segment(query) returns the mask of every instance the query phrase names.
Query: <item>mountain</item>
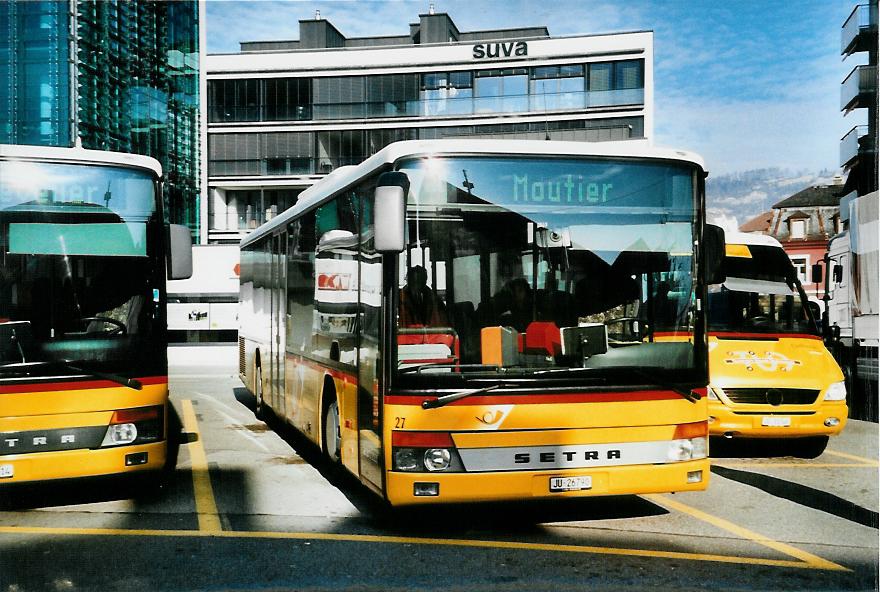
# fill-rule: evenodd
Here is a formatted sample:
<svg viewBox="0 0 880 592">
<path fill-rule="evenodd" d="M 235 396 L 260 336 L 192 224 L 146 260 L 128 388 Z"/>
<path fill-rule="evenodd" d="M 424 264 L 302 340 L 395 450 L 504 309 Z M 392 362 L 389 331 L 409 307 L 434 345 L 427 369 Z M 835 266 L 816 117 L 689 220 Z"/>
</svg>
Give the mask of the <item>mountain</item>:
<svg viewBox="0 0 880 592">
<path fill-rule="evenodd" d="M 817 173 L 799 172 L 778 168 L 765 168 L 709 177 L 706 183 L 707 205 L 707 220 L 733 231 L 740 225 L 752 218 L 768 210 L 776 203 L 810 186 L 831 184 L 835 182 L 836 171 L 823 170 Z"/>
</svg>

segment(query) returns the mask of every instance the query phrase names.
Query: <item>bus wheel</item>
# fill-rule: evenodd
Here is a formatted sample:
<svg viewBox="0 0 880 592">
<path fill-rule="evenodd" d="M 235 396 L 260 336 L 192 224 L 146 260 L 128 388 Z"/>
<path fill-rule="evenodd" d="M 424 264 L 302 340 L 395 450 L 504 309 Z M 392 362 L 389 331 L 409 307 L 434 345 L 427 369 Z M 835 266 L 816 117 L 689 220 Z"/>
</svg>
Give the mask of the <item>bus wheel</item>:
<svg viewBox="0 0 880 592">
<path fill-rule="evenodd" d="M 794 455 L 800 458 L 812 459 L 818 457 L 824 452 L 829 440 L 829 436 L 814 437 L 797 439 L 792 441 L 793 451 Z"/>
<path fill-rule="evenodd" d="M 325 405 L 322 421 L 322 449 L 324 454 L 332 463 L 336 464 L 341 461 L 340 452 L 340 429 L 339 408 L 337 398 L 331 395 L 329 403 Z"/>
<path fill-rule="evenodd" d="M 255 373 L 255 393 L 256 403 L 254 412 L 257 419 L 264 421 L 267 419 L 268 414 L 263 395 L 262 371 L 261 366 L 257 366 Z"/>
</svg>

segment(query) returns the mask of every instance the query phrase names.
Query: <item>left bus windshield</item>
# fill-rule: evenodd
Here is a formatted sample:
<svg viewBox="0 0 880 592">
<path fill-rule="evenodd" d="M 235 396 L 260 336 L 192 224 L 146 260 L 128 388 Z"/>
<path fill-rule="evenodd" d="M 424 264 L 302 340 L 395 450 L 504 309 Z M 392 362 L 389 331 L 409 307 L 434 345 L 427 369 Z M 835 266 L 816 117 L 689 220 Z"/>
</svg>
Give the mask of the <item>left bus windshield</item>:
<svg viewBox="0 0 880 592">
<path fill-rule="evenodd" d="M 154 357 L 159 370 L 158 356 L 152 346 L 161 278 L 156 264 L 160 225 L 155 177 L 147 173 L 120 167 L 9 160 L 0 162 L 0 355 L 4 373 L 19 372 L 25 363 L 62 361 L 91 369 L 126 374 L 130 365 L 137 365 L 141 373 Z"/>
<path fill-rule="evenodd" d="M 404 162 L 400 168 L 410 178 L 407 249 L 400 255 L 396 342 L 399 380 L 405 383 L 428 373 L 434 380 L 487 373 L 547 379 L 615 375 L 614 382 L 645 382 L 644 371 L 678 381 L 694 368 L 693 335 L 696 295 L 694 277 L 693 237 L 696 217 L 695 168 L 687 165 L 617 159 L 463 157 L 418 159 Z"/>
</svg>

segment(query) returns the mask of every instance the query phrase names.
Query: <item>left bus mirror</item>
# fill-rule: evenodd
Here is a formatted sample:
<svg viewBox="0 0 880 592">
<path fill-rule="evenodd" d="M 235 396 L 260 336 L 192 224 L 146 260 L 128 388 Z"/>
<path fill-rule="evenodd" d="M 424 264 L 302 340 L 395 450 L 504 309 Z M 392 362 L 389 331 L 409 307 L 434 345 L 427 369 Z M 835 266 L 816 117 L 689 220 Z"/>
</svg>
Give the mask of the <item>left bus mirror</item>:
<svg viewBox="0 0 880 592">
<path fill-rule="evenodd" d="M 817 284 L 823 282 L 823 267 L 821 263 L 816 263 L 811 266 L 811 278 L 812 282 Z"/>
<path fill-rule="evenodd" d="M 707 285 L 723 283 L 726 279 L 723 266 L 725 251 L 725 245 L 724 230 L 718 226 L 707 224 L 704 232 L 703 251 L 705 259 L 705 281 Z"/>
<path fill-rule="evenodd" d="M 192 275 L 192 240 L 189 228 L 185 226 L 176 224 L 169 225 L 170 252 L 169 279 L 174 280 L 189 279 Z"/>
<path fill-rule="evenodd" d="M 379 177 L 375 193 L 374 213 L 375 227 L 375 250 L 380 253 L 399 253 L 403 251 L 405 246 L 405 212 L 406 198 L 409 188 L 408 176 L 401 172 L 386 172 Z"/>
</svg>

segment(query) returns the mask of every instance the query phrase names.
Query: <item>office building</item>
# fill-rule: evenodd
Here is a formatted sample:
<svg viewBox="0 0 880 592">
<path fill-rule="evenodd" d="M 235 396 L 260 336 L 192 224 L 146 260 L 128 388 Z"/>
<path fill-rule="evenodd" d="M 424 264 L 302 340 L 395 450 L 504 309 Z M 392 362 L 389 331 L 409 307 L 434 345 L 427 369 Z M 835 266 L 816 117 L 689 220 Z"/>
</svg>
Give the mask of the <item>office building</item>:
<svg viewBox="0 0 880 592">
<path fill-rule="evenodd" d="M 81 145 L 85 148 L 145 154 L 156 158 L 163 166 L 165 205 L 172 222 L 188 225 L 197 237 L 199 231 L 200 169 L 199 100 L 200 1 L 194 0 L 171 2 L 144 0 L 113 2 L 85 0 L 43 1 L 0 0 L 0 143 L 63 146 Z"/>
<path fill-rule="evenodd" d="M 848 173 L 847 188 L 861 196 L 878 190 L 878 152 L 877 148 L 878 128 L 878 4 L 876 0 L 856 6 L 842 27 L 841 54 L 845 59 L 855 55 L 867 53 L 868 63 L 855 66 L 841 84 L 841 111 L 846 115 L 857 110 L 866 109 L 868 116 L 867 125 L 855 125 L 840 141 L 840 155 L 841 165 Z"/>
<path fill-rule="evenodd" d="M 348 38 L 321 15 L 300 22 L 300 40 L 242 42 L 238 53 L 207 56 L 208 198 L 201 210 L 210 243 L 236 243 L 249 231 L 295 203 L 300 192 L 339 166 L 359 163 L 388 144 L 397 140 L 454 137 L 517 138 L 592 141 L 653 138 L 653 35 L 649 31 L 552 38 L 545 26 L 500 30 L 460 31 L 448 14 L 421 14 L 408 31 L 400 36 Z"/>
</svg>

